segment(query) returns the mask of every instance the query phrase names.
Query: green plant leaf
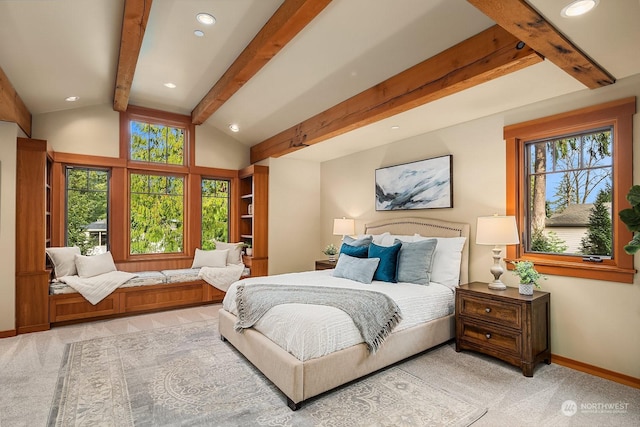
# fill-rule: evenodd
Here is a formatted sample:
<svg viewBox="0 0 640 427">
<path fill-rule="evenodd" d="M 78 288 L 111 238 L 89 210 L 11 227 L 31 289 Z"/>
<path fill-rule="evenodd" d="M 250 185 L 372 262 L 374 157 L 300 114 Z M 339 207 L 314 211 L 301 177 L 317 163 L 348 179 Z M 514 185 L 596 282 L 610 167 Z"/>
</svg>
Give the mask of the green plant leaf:
<svg viewBox="0 0 640 427">
<path fill-rule="evenodd" d="M 640 214 L 635 210 L 631 208 L 620 210 L 619 215 L 620 219 L 622 220 L 630 231 L 640 231 Z"/>
<path fill-rule="evenodd" d="M 627 195 L 627 199 L 632 206 L 635 207 L 640 206 L 640 185 L 636 185 L 632 186 Z"/>
<path fill-rule="evenodd" d="M 627 254 L 632 255 L 639 251 L 640 249 L 640 234 L 636 234 L 632 240 L 626 245 L 625 245 L 624 249 Z"/>
</svg>

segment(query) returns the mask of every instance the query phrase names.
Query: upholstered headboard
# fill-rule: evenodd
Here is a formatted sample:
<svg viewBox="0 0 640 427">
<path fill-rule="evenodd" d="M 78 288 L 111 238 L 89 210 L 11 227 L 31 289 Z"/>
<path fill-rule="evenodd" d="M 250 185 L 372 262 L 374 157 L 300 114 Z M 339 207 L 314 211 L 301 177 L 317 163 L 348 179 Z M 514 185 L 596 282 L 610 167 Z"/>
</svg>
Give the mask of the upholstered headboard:
<svg viewBox="0 0 640 427">
<path fill-rule="evenodd" d="M 470 229 L 469 224 L 417 217 L 402 217 L 375 221 L 365 224 L 365 234 L 381 234 L 387 232 L 398 235 L 408 235 L 419 234 L 426 237 L 467 237 L 463 249 L 460 270 L 460 284 L 466 284 L 469 280 L 468 272 L 469 256 L 469 239 Z"/>
</svg>

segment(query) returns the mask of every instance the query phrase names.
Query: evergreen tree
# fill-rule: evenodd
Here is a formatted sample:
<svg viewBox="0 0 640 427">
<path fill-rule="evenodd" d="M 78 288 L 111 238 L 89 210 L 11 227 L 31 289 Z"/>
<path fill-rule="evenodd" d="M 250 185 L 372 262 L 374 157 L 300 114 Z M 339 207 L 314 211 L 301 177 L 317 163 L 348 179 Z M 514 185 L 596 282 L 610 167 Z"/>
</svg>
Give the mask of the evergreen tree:
<svg viewBox="0 0 640 427">
<path fill-rule="evenodd" d="M 612 224 L 609 211 L 605 203 L 611 199 L 610 186 L 608 191 L 605 189 L 600 191 L 591 210 L 589 218 L 589 226 L 586 236 L 581 239 L 581 253 L 588 255 L 593 255 L 610 256 L 612 253 Z"/>
</svg>

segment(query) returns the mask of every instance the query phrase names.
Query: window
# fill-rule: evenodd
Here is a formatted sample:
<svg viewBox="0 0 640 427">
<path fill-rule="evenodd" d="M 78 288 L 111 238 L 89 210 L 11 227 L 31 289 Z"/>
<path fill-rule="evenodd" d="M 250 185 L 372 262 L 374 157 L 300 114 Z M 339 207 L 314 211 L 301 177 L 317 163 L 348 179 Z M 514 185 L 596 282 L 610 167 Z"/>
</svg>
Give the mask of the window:
<svg viewBox="0 0 640 427">
<path fill-rule="evenodd" d="M 154 124 L 132 120 L 130 123 L 130 159 L 138 161 L 176 165 L 184 165 L 184 151 L 185 131 L 182 129 L 158 124 Z"/>
<path fill-rule="evenodd" d="M 184 178 L 177 176 L 157 175 L 138 173 L 130 173 L 130 254 L 179 253 L 183 251 L 184 233 Z"/>
<path fill-rule="evenodd" d="M 505 127 L 505 139 L 507 143 L 507 212 L 516 216 L 521 236 L 521 244 L 507 249 L 507 257 L 513 259 L 528 259 L 534 261 L 542 273 L 633 283 L 633 258 L 622 249 L 632 236 L 618 218 L 618 212 L 628 206 L 625 197 L 632 184 L 632 117 L 635 112 L 635 97 L 559 115 Z"/>
<path fill-rule="evenodd" d="M 206 250 L 215 248 L 213 240 L 227 242 L 229 235 L 229 217 L 230 195 L 230 181 L 221 179 L 211 179 L 203 178 L 201 183 L 202 213 L 202 226 L 201 247 Z"/>
<path fill-rule="evenodd" d="M 611 196 L 613 192 L 612 173 L 612 141 L 613 131 L 612 127 L 539 141 L 525 142 L 526 170 L 525 181 L 529 183 L 527 187 L 528 211 L 526 215 L 526 252 L 601 256 L 612 257 L 612 249 Z"/>
<path fill-rule="evenodd" d="M 66 246 L 79 246 L 83 255 L 93 255 L 106 252 L 108 248 L 108 223 L 107 219 L 109 183 L 109 172 L 105 170 L 67 166 L 66 171 L 66 210 L 65 214 Z"/>
</svg>

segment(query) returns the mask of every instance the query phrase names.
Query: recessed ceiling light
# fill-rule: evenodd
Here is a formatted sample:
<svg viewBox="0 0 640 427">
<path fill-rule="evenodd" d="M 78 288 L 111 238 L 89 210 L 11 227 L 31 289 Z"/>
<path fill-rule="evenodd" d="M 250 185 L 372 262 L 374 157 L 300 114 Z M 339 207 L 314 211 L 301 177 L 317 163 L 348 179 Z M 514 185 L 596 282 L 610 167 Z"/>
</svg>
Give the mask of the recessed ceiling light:
<svg viewBox="0 0 640 427">
<path fill-rule="evenodd" d="M 396 125 L 390 127 L 392 128 L 390 129 L 395 130 L 400 129 L 400 126 Z"/>
<path fill-rule="evenodd" d="M 164 86 L 168 88 L 172 89 L 176 88 L 176 85 L 174 83 L 168 82 L 163 84 L 165 85 Z"/>
<path fill-rule="evenodd" d="M 239 126 L 236 124 L 229 124 L 229 129 L 233 132 L 239 132 Z"/>
<path fill-rule="evenodd" d="M 198 13 L 196 16 L 197 21 L 205 25 L 213 25 L 216 21 L 213 15 L 206 13 Z"/>
<path fill-rule="evenodd" d="M 79 100 L 81 98 L 78 96 L 70 96 L 65 98 L 65 101 L 70 102 L 74 102 Z"/>
<path fill-rule="evenodd" d="M 585 14 L 595 8 L 598 4 L 600 0 L 575 0 L 563 8 L 561 12 L 561 16 L 566 17 L 574 17 L 579 16 Z"/>
<path fill-rule="evenodd" d="M 206 34 L 203 31 L 199 30 L 194 30 L 194 35 L 198 37 L 202 37 Z"/>
</svg>

